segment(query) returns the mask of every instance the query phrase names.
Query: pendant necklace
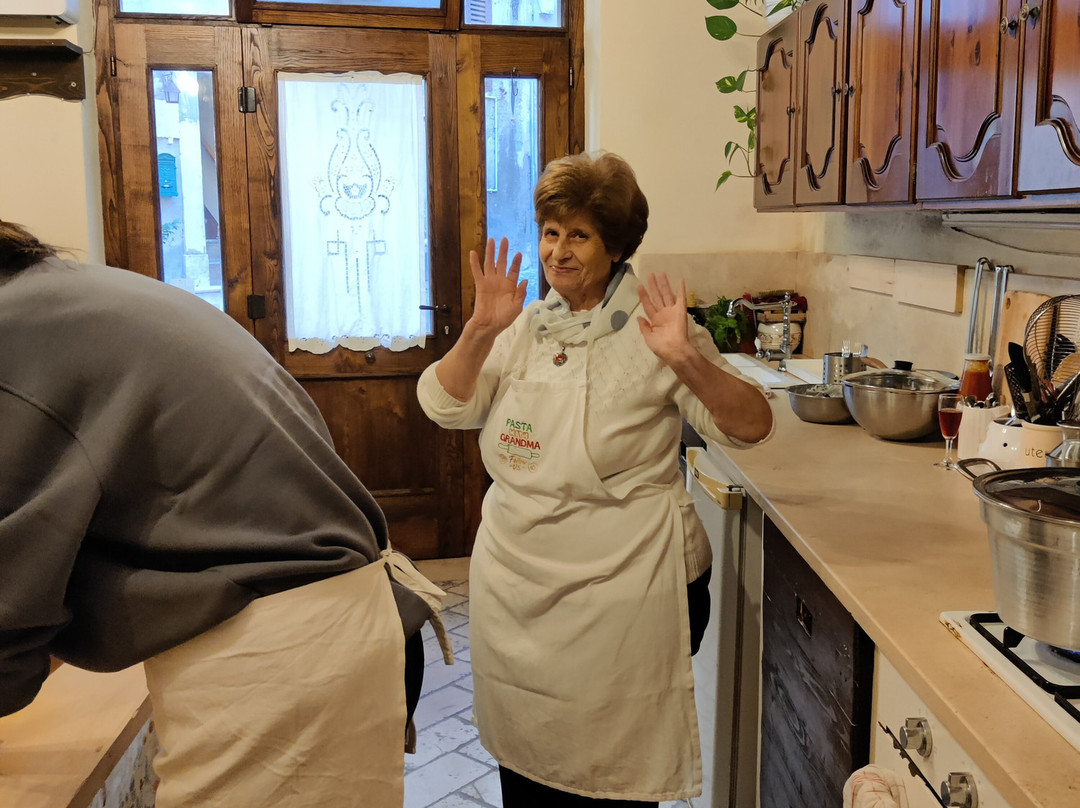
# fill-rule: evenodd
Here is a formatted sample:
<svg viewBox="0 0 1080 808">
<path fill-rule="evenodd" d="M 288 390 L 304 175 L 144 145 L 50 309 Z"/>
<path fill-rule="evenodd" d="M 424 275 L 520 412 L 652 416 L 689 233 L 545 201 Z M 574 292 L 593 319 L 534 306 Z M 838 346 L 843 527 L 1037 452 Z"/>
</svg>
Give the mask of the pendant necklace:
<svg viewBox="0 0 1080 808">
<path fill-rule="evenodd" d="M 554 355 L 552 360 L 554 365 L 557 367 L 563 366 L 567 361 L 568 357 L 565 351 L 565 345 L 561 345 L 559 351 Z"/>
</svg>

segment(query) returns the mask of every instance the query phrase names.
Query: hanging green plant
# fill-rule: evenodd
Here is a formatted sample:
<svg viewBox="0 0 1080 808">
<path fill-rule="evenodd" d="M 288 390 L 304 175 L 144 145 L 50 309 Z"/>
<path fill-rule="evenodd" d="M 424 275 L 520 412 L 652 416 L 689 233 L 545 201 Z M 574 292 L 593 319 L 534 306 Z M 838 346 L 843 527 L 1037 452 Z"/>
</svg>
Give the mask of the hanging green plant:
<svg viewBox="0 0 1080 808">
<path fill-rule="evenodd" d="M 738 307 L 729 315 L 732 299 L 720 297 L 717 301 L 706 309 L 704 313 L 704 326 L 710 333 L 718 348 L 723 352 L 732 352 L 737 351 L 742 340 L 750 336 L 753 328 L 748 311 L 742 307 Z"/>
<path fill-rule="evenodd" d="M 723 150 L 729 167 L 737 156 L 745 167 L 745 173 L 728 169 L 721 174 L 716 183 L 717 189 L 733 176 L 751 178 L 756 174 L 751 162 L 756 143 L 756 106 L 745 107 L 735 104 L 733 109 L 735 121 L 748 129 L 745 141 L 728 141 Z M 711 7 L 721 11 L 740 10 L 755 15 L 760 28 L 760 22 L 785 9 L 793 9 L 799 6 L 804 0 L 780 0 L 774 3 L 769 0 L 706 0 Z M 758 37 L 762 31 L 758 30 L 754 33 L 740 33 L 736 19 L 725 15 L 713 15 L 705 18 L 707 32 L 717 41 L 728 41 L 736 35 Z M 716 82 L 717 91 L 726 95 L 738 92 L 756 92 L 756 87 L 746 88 L 747 75 L 757 71 L 752 68 L 747 68 L 737 75 L 724 76 Z"/>
</svg>

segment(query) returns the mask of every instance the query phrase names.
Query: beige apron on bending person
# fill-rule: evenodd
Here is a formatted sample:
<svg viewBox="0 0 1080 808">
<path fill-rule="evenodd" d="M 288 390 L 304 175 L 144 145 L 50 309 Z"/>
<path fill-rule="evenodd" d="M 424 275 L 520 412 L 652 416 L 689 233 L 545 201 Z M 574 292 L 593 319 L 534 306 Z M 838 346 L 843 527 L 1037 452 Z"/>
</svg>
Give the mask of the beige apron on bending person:
<svg viewBox="0 0 1080 808">
<path fill-rule="evenodd" d="M 474 714 L 483 745 L 501 765 L 546 785 L 590 797 L 671 801 L 700 793 L 701 770 L 687 619 L 682 517 L 674 494 L 663 486 L 642 486 L 620 501 L 608 494 L 585 449 L 584 426 L 586 388 L 584 350 L 574 352 L 565 383 L 529 382 L 515 374 L 495 399 L 480 440 L 484 461 L 494 481 L 484 501 L 482 522 L 472 556 L 470 579 L 470 643 L 475 687 Z"/>
<path fill-rule="evenodd" d="M 144 663 L 154 719 L 162 750 L 153 764 L 161 779 L 156 808 L 400 808 L 403 802 L 404 730 L 406 721 L 403 630 L 391 588 L 385 560 L 322 581 L 257 599 L 223 624 Z"/>
</svg>

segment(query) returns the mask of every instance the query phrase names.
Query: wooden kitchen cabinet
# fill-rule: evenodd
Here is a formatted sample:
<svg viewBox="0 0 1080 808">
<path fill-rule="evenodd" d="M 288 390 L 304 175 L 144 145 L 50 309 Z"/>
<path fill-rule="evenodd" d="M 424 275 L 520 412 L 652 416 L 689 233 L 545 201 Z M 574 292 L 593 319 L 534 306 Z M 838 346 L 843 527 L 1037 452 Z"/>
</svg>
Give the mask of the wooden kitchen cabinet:
<svg viewBox="0 0 1080 808">
<path fill-rule="evenodd" d="M 789 208 L 794 204 L 796 72 L 795 52 L 798 35 L 799 14 L 793 14 L 783 20 L 759 38 L 757 46 L 758 79 L 757 94 L 757 137 L 756 141 L 757 171 L 754 196 L 755 207 L 759 209 L 776 209 Z"/>
<path fill-rule="evenodd" d="M 755 186 L 755 204 L 758 209 L 789 208 L 794 205 L 833 205 L 843 201 L 845 118 L 844 79 L 846 72 L 846 11 L 849 0 L 815 0 L 783 20 L 758 41 L 759 84 L 758 89 L 758 173 Z"/>
<path fill-rule="evenodd" d="M 1076 118 L 1080 115 L 1080 0 L 1046 0 L 1030 3 L 1025 0 L 1011 19 L 1016 22 L 1022 51 L 1022 78 L 1017 191 L 1023 194 L 1080 191 L 1080 127 Z"/>
<path fill-rule="evenodd" d="M 852 0 L 849 25 L 847 174 L 845 203 L 850 204 L 906 203 L 914 201 L 914 158 L 916 97 L 915 93 L 918 49 L 918 0 L 890 0 L 886 2 L 871 0 Z"/>
<path fill-rule="evenodd" d="M 843 785 L 851 772 L 869 762 L 873 679 L 873 643 L 845 608 L 768 518 L 763 531 L 763 557 L 760 808 L 817 808 L 842 804 Z"/>
<path fill-rule="evenodd" d="M 1023 0 L 922 0 L 918 144 L 916 195 L 919 200 L 1008 197 L 1013 194 L 1013 168 L 1020 50 L 1018 18 Z"/>
</svg>

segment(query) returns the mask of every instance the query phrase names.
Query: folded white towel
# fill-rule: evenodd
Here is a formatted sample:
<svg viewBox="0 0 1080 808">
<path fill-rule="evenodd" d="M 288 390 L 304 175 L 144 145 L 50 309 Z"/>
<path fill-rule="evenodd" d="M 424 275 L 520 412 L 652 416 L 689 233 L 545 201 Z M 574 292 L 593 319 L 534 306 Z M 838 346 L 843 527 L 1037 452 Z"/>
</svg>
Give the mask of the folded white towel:
<svg viewBox="0 0 1080 808">
<path fill-rule="evenodd" d="M 871 764 L 855 771 L 846 781 L 843 792 L 843 808 L 908 808 L 905 786 L 899 776 L 890 770 Z"/>
</svg>

